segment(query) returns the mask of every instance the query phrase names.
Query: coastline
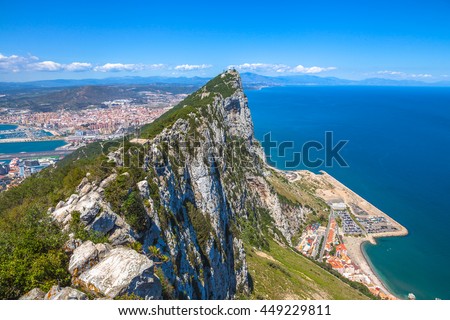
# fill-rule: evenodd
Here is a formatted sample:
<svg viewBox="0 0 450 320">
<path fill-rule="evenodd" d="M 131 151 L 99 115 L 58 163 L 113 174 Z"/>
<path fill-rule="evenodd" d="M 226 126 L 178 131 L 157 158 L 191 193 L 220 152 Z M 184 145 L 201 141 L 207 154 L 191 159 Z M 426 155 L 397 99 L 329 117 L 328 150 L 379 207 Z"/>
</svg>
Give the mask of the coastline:
<svg viewBox="0 0 450 320">
<path fill-rule="evenodd" d="M 405 297 L 402 297 L 395 294 L 390 290 L 388 289 L 388 285 L 376 271 L 376 269 L 363 247 L 368 241 L 362 241 L 360 244 L 360 250 L 362 254 L 364 259 L 374 276 L 383 286 L 388 293 L 401 300 L 405 299 Z"/>
<path fill-rule="evenodd" d="M 1 125 L 8 126 L 13 126 L 16 128 L 6 129 L 7 130 L 27 130 L 25 129 L 41 130 L 50 134 L 49 136 L 41 137 L 28 137 L 10 138 L 0 139 L 0 143 L 19 143 L 24 142 L 45 141 L 58 140 L 62 140 L 65 138 L 61 137 L 61 134 L 55 130 L 41 128 L 28 125 L 29 126 L 21 125 L 22 124 L 6 123 L 0 122 L 0 127 Z"/>
<path fill-rule="evenodd" d="M 387 232 L 381 232 L 369 234 L 366 231 L 363 236 L 358 237 L 350 236 L 344 236 L 344 242 L 347 248 L 348 255 L 361 269 L 369 278 L 373 284 L 386 294 L 399 299 L 405 299 L 404 297 L 400 297 L 391 292 L 381 278 L 374 269 L 369 258 L 364 251 L 363 244 L 369 242 L 374 245 L 378 244 L 375 239 L 385 237 L 396 237 L 408 235 L 408 231 L 405 227 L 352 190 L 339 181 L 335 178 L 324 171 L 320 171 L 320 175 L 307 170 L 287 171 L 276 169 L 276 170 L 285 174 L 291 183 L 302 180 L 314 186 L 315 190 L 315 195 L 328 203 L 338 200 L 346 203 L 349 207 L 350 211 L 354 216 L 363 217 L 357 213 L 350 206 L 355 205 L 364 210 L 368 215 L 382 217 L 399 230 Z"/>
<path fill-rule="evenodd" d="M 344 237 L 344 241 L 346 245 L 348 252 L 349 257 L 358 265 L 365 274 L 367 274 L 371 281 L 378 287 L 387 294 L 397 298 L 398 299 L 405 299 L 398 296 L 388 289 L 386 283 L 382 279 L 376 272 L 365 252 L 363 248 L 364 243 L 371 242 L 364 238 L 355 238 L 354 241 L 350 240 L 349 237 Z"/>
</svg>

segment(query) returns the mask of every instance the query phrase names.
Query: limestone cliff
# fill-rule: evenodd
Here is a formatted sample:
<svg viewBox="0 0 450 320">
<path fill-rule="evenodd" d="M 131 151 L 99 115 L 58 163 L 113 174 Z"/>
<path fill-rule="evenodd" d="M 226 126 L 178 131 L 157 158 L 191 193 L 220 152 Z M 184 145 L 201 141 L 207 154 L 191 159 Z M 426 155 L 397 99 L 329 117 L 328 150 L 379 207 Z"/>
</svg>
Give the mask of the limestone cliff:
<svg viewBox="0 0 450 320">
<path fill-rule="evenodd" d="M 254 137 L 250 112 L 239 74 L 230 70 L 215 78 L 152 124 L 144 127 L 138 140 L 127 141 L 106 153 L 105 166 L 108 176 L 100 178 L 90 173 L 80 182 L 73 195 L 59 202 L 57 206 L 49 209 L 49 214 L 72 237 L 65 246 L 70 258 L 69 271 L 72 277 L 72 286 L 98 297 L 114 298 L 129 294 L 148 299 L 172 298 L 195 299 L 231 299 L 239 295 L 248 295 L 252 289 L 244 244 L 258 248 L 267 247 L 269 238 L 289 247 L 293 235 L 299 231 L 306 212 L 300 204 L 282 202 L 267 178 L 272 174 L 265 162 L 262 149 Z M 94 243 L 76 238 L 80 226 L 87 231 L 104 236 L 104 243 Z M 157 250 L 158 255 L 153 255 L 151 250 Z M 155 273 L 155 264 L 159 271 Z"/>
</svg>

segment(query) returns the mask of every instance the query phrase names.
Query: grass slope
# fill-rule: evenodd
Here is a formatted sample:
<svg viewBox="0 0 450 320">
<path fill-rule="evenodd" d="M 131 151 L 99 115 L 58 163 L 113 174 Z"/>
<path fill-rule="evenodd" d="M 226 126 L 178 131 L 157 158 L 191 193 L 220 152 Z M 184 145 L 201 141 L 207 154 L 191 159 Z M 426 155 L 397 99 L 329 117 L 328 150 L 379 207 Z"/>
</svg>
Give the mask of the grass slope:
<svg viewBox="0 0 450 320">
<path fill-rule="evenodd" d="M 369 298 L 357 290 L 353 288 L 306 258 L 287 247 L 283 247 L 269 239 L 270 251 L 265 250 L 261 251 L 249 246 L 246 247 L 248 267 L 253 280 L 254 291 L 251 296 L 252 299 L 336 299 L 342 300 L 345 299 L 357 300 Z"/>
</svg>

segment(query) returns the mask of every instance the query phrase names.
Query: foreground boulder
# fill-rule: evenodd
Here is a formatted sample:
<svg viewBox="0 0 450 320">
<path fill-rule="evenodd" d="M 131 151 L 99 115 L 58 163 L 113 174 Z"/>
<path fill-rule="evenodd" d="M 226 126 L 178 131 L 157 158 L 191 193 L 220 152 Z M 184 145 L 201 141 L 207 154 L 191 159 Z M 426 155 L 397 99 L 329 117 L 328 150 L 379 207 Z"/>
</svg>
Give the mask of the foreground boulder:
<svg viewBox="0 0 450 320">
<path fill-rule="evenodd" d="M 78 277 L 76 274 L 73 283 L 92 293 L 105 296 L 109 298 L 114 298 L 118 296 L 129 294 L 133 294 L 145 299 L 161 299 L 162 291 L 160 280 L 154 274 L 154 263 L 144 255 L 138 253 L 134 250 L 126 247 L 117 247 L 108 252 L 97 264 L 81 273 Z M 90 244 L 86 249 L 91 252 L 95 252 Z M 93 261 L 89 257 L 88 260 Z"/>
<path fill-rule="evenodd" d="M 99 262 L 106 254 L 112 248 L 109 245 L 100 243 L 101 244 L 95 244 L 90 241 L 87 241 L 75 249 L 69 263 L 69 271 L 73 277 L 76 277 L 84 271 L 88 270 Z"/>
</svg>

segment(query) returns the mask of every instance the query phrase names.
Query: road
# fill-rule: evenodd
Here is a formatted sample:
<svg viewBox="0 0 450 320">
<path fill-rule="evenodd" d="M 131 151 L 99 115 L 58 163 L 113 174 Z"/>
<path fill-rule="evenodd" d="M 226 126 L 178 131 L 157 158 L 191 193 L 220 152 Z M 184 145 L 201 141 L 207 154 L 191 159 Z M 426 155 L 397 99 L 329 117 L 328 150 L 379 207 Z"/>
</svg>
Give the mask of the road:
<svg viewBox="0 0 450 320">
<path fill-rule="evenodd" d="M 16 158 L 24 159 L 31 158 L 40 158 L 48 156 L 64 156 L 69 154 L 73 152 L 75 150 L 54 150 L 54 151 L 32 152 L 18 153 L 14 153 L 6 154 L 0 153 L 0 160 L 10 160 Z"/>
<path fill-rule="evenodd" d="M 324 241 L 323 241 L 319 257 L 318 261 L 322 262 L 323 257 L 326 245 L 326 243 L 328 238 L 329 228 L 330 230 L 331 219 L 334 215 L 334 213 L 332 209 L 331 210 L 331 214 L 330 212 L 327 228 L 324 237 Z"/>
</svg>

